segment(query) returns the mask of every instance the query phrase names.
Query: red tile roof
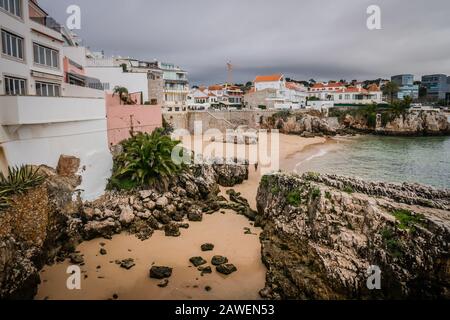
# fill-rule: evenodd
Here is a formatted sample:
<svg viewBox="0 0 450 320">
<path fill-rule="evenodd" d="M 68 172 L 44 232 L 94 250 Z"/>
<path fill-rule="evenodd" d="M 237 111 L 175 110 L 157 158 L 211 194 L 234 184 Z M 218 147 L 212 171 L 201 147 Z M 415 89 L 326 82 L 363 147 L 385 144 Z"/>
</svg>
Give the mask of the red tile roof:
<svg viewBox="0 0 450 320">
<path fill-rule="evenodd" d="M 318 83 L 314 84 L 312 88 L 330 88 L 343 87 L 344 85 L 343 83 L 339 82 L 335 83 L 327 83 L 329 84 Z"/>
<path fill-rule="evenodd" d="M 283 77 L 283 75 L 281 74 L 272 74 L 274 75 L 270 75 L 256 76 L 255 80 L 255 84 L 257 82 L 269 82 L 280 81 Z"/>
<path fill-rule="evenodd" d="M 218 91 L 223 90 L 223 86 L 221 85 L 211 85 L 213 86 L 209 86 L 208 90 L 213 91 Z"/>
</svg>

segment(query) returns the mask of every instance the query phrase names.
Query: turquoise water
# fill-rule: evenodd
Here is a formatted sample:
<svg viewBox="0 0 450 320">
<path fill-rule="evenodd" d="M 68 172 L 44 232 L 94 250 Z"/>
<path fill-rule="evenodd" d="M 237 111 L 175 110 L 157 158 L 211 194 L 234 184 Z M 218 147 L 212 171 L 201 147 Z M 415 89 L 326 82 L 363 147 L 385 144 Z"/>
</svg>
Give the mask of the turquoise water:
<svg viewBox="0 0 450 320">
<path fill-rule="evenodd" d="M 293 169 L 299 172 L 313 171 L 325 173 L 334 173 L 347 176 L 354 176 L 375 181 L 398 182 L 416 182 L 443 188 L 450 188 L 450 137 L 393 137 L 371 136 L 361 136 L 349 138 L 336 138 L 337 143 L 322 147 L 313 147 L 303 159 L 299 158 Z"/>
</svg>

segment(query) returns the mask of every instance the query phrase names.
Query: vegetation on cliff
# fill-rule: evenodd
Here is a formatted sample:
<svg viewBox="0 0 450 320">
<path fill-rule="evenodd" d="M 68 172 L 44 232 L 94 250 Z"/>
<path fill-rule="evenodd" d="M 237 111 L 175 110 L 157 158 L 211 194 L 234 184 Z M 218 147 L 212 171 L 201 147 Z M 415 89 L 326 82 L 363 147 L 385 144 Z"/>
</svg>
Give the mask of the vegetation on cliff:
<svg viewBox="0 0 450 320">
<path fill-rule="evenodd" d="M 0 172 L 0 211 L 7 208 L 9 205 L 11 197 L 16 194 L 24 194 L 28 190 L 32 188 L 37 186 L 43 182 L 44 177 L 38 173 L 38 169 L 33 169 L 31 166 L 24 165 L 16 167 L 8 167 L 8 173 L 6 176 Z"/>
<path fill-rule="evenodd" d="M 182 161 L 176 163 L 172 158 L 173 151 L 177 151 L 179 156 L 183 157 L 183 152 L 182 148 L 176 149 L 180 142 L 172 139 L 168 136 L 162 134 L 162 130 L 158 129 L 151 134 L 145 133 L 138 133 L 120 144 L 121 152 L 114 157 L 113 172 L 109 184 L 109 188 L 114 189 L 124 189 L 129 190 L 140 187 L 161 186 L 167 185 L 169 178 L 175 174 L 181 172 L 185 167 Z"/>
</svg>

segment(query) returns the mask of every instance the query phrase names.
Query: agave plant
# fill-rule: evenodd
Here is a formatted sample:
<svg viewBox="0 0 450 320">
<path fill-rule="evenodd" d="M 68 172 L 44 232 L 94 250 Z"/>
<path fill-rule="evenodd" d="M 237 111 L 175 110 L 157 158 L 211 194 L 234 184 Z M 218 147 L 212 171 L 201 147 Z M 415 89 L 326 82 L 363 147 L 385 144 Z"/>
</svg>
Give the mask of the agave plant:
<svg viewBox="0 0 450 320">
<path fill-rule="evenodd" d="M 0 172 L 0 210 L 7 208 L 9 205 L 11 196 L 15 194 L 23 194 L 28 190 L 36 186 L 40 185 L 43 181 L 44 177 L 38 173 L 38 169 L 34 169 L 30 166 L 26 165 L 21 165 L 23 166 L 8 167 L 8 173 L 6 176 Z"/>
<path fill-rule="evenodd" d="M 172 160 L 172 151 L 179 143 L 179 141 L 174 141 L 168 136 L 163 135 L 161 130 L 159 129 L 150 134 L 144 133 L 139 133 L 125 141 L 121 143 L 123 151 L 115 157 L 114 162 L 113 173 L 110 182 L 110 187 L 118 189 L 132 189 L 138 187 L 158 186 L 165 185 L 173 174 L 181 171 L 184 167 L 183 163 L 178 163 Z"/>
</svg>

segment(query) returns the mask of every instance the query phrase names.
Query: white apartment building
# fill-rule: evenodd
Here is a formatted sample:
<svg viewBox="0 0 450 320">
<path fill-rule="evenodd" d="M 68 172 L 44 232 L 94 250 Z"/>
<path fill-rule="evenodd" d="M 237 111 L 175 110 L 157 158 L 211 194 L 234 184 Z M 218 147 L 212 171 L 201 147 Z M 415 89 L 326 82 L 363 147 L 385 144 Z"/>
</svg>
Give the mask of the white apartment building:
<svg viewBox="0 0 450 320">
<path fill-rule="evenodd" d="M 82 191 L 82 197 L 89 200 L 95 198 L 103 193 L 112 168 L 112 160 L 107 141 L 107 127 L 104 95 L 95 90 L 73 85 L 65 82 L 64 54 L 66 42 L 61 33 L 61 28 L 39 5 L 36 0 L 0 0 L 0 26 L 1 32 L 0 55 L 0 169 L 5 172 L 8 166 L 15 166 L 25 164 L 56 166 L 61 154 L 80 157 L 82 182 L 79 187 Z"/>
<path fill-rule="evenodd" d="M 179 67 L 171 63 L 159 62 L 158 65 L 160 69 L 163 73 L 164 87 L 164 106 L 166 110 L 174 108 L 178 109 L 180 108 L 185 109 L 186 107 L 187 97 L 189 93 L 189 83 L 188 79 L 187 72 L 183 70 Z"/>
</svg>

